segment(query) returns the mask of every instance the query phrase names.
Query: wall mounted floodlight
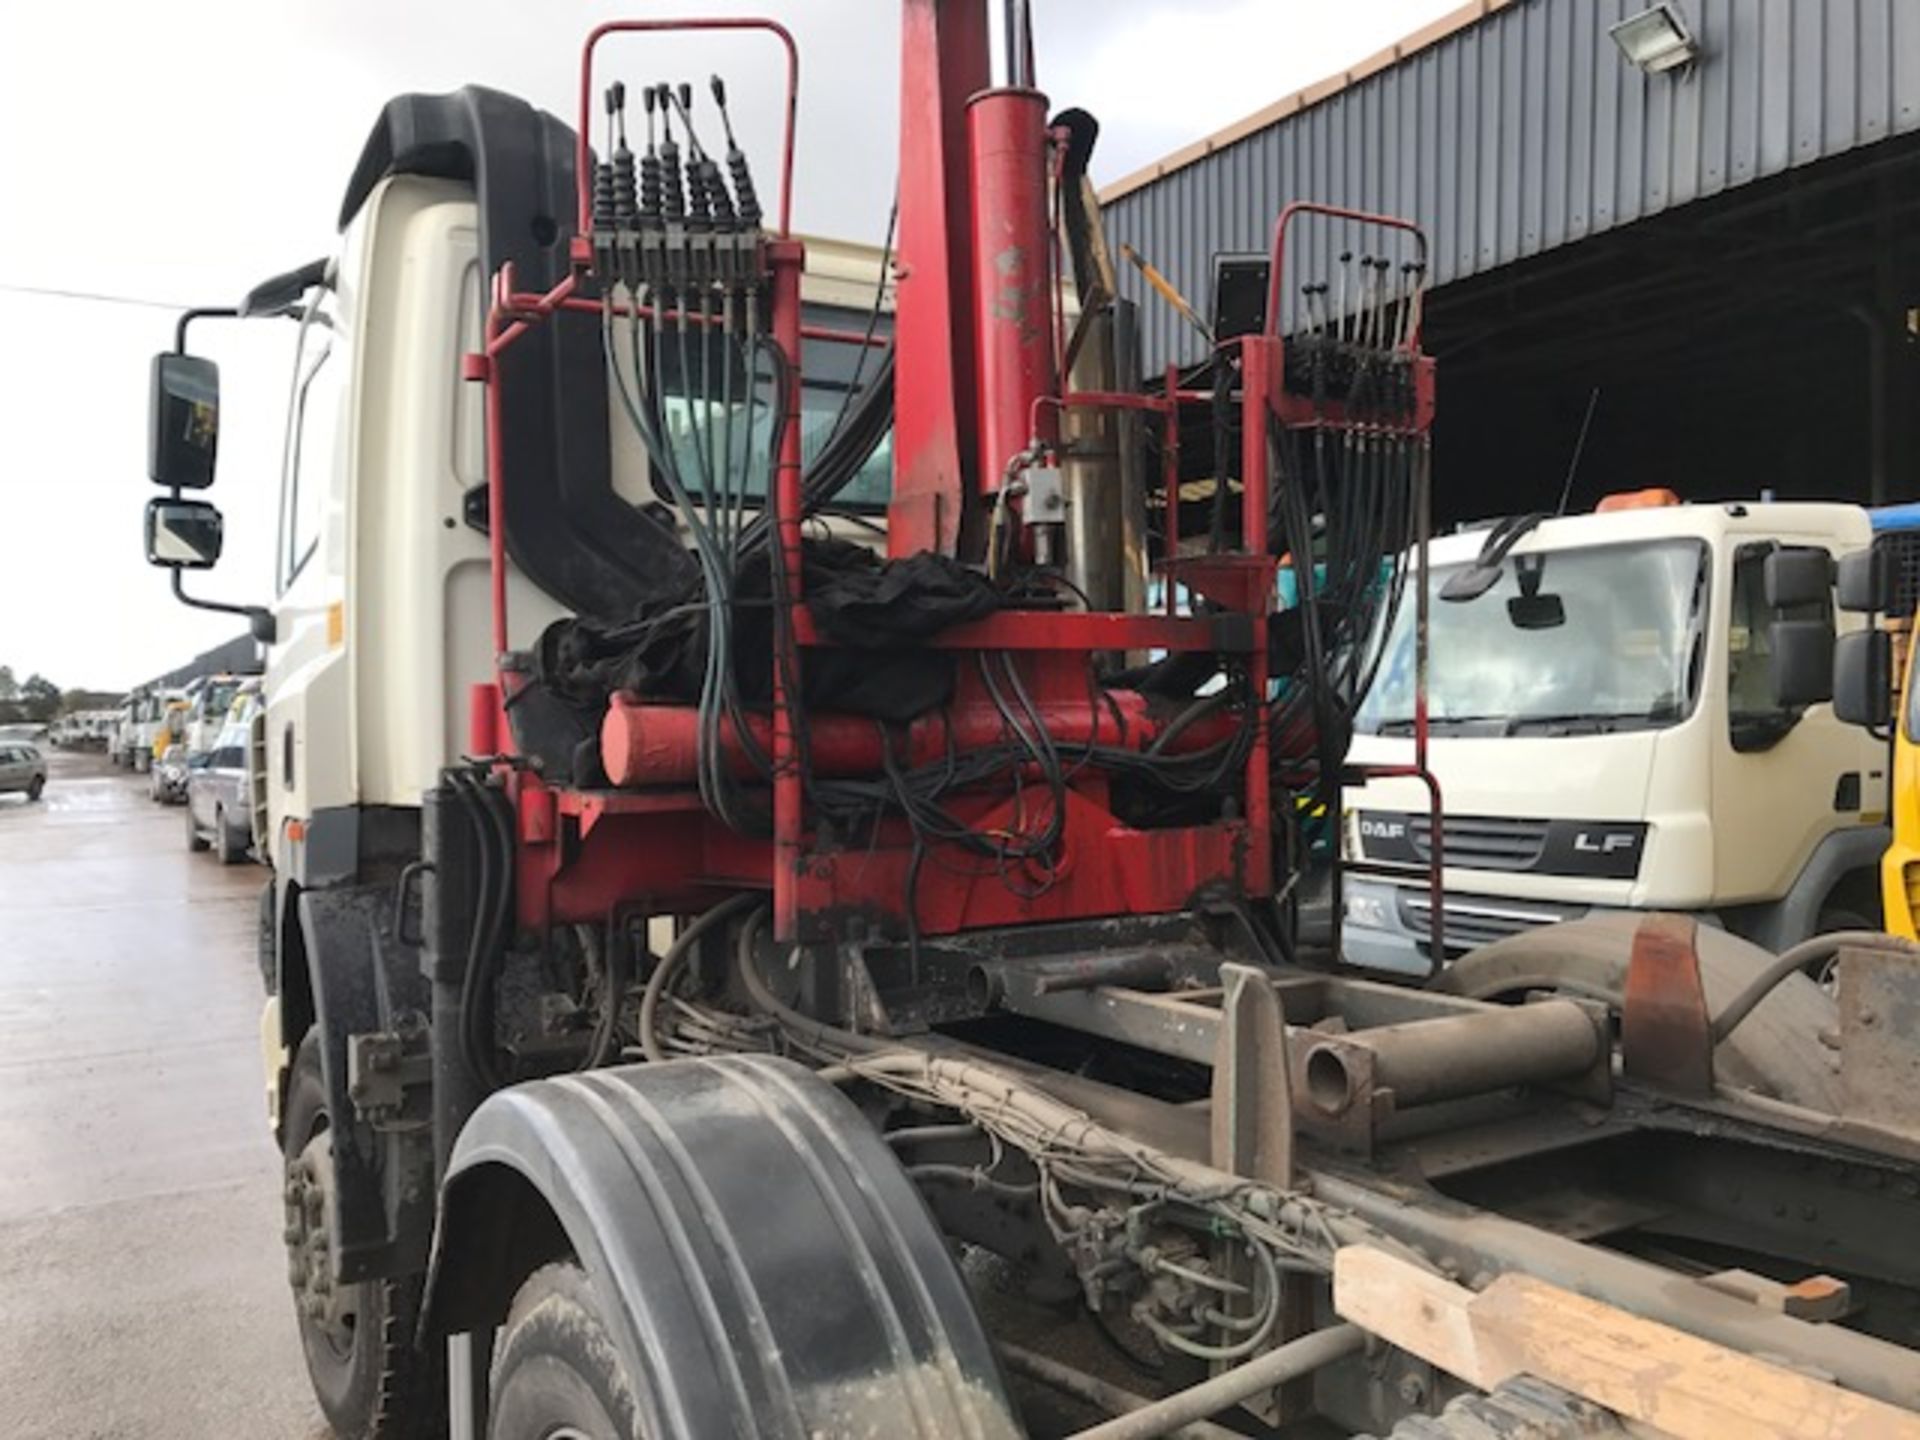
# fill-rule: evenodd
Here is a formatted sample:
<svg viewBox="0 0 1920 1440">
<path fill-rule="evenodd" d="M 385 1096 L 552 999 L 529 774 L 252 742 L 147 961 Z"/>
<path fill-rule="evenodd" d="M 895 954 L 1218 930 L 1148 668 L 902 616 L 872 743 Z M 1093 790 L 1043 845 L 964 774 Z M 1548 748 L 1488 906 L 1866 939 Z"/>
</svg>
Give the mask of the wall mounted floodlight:
<svg viewBox="0 0 1920 1440">
<path fill-rule="evenodd" d="M 1612 25 L 1608 33 L 1627 60 L 1648 74 L 1656 74 L 1691 64 L 1698 56 L 1698 46 L 1676 6 L 1664 1 Z"/>
</svg>

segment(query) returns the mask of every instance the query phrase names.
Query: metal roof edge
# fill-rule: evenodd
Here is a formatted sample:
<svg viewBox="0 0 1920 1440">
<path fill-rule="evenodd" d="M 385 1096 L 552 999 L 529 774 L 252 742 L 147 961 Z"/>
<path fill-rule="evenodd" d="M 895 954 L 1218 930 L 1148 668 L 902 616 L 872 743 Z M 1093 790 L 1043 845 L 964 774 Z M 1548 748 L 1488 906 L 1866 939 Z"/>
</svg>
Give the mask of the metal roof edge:
<svg viewBox="0 0 1920 1440">
<path fill-rule="evenodd" d="M 1199 140 L 1182 147 L 1100 189 L 1097 196 L 1104 206 L 1302 111 L 1320 103 L 1450 37 L 1520 0 L 1472 0 L 1342 71 L 1295 92 Z"/>
</svg>

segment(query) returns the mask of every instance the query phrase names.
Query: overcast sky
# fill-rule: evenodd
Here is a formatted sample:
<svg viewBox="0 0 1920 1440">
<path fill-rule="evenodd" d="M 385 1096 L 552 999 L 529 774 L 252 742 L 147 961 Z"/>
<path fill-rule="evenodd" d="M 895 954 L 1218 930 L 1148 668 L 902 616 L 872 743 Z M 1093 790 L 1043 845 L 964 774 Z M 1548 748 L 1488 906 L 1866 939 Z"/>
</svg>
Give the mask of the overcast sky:
<svg viewBox="0 0 1920 1440">
<path fill-rule="evenodd" d="M 897 0 L 605 5 L 563 0 L 102 0 L 84 8 L 10 5 L 0 63 L 0 531 L 0 662 L 65 685 L 125 689 L 238 632 L 237 622 L 181 608 L 140 554 L 148 357 L 169 345 L 177 306 L 233 303 L 257 280 L 330 250 L 342 187 L 380 105 L 394 94 L 484 82 L 570 116 L 579 38 L 608 16 L 702 12 L 774 13 L 796 33 L 803 61 L 795 225 L 805 232 L 879 241 L 894 183 L 898 20 Z M 1035 0 L 1039 81 L 1057 107 L 1077 103 L 1103 122 L 1094 175 L 1108 181 L 1352 63 L 1457 6 L 1445 0 Z M 222 432 L 216 500 L 227 514 L 227 555 L 215 572 L 189 577 L 192 591 L 237 601 L 267 601 L 291 328 L 262 324 L 197 328 L 195 340 L 222 364 Z M 779 73 L 759 44 L 728 38 L 703 49 L 680 42 L 624 42 L 608 51 L 609 72 L 632 80 L 726 73 L 744 144 L 764 155 L 777 101 Z M 156 303 L 113 304 L 82 292 Z"/>
</svg>

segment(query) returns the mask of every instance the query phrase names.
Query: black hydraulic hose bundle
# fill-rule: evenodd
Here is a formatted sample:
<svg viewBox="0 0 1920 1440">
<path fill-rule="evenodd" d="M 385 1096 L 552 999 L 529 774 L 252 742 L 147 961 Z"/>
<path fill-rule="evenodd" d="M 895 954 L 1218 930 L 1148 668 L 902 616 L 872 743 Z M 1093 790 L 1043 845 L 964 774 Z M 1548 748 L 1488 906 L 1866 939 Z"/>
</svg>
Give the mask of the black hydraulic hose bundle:
<svg viewBox="0 0 1920 1440">
<path fill-rule="evenodd" d="M 514 905 L 514 852 L 511 820 L 499 791 L 468 770 L 446 772 L 454 796 L 467 818 L 475 846 L 478 873 L 473 909 L 474 916 L 459 1001 L 461 1050 L 470 1075 L 484 1093 L 505 1084 L 494 1027 L 495 1001 L 499 972 L 511 930 Z"/>
<path fill-rule="evenodd" d="M 1305 286 L 1307 325 L 1290 346 L 1284 385 L 1309 402 L 1318 420 L 1308 435 L 1269 416 L 1267 443 L 1272 483 L 1270 530 L 1277 551 L 1287 558 L 1296 588 L 1295 651 L 1280 669 L 1283 684 L 1274 724 L 1276 762 L 1283 783 L 1326 804 L 1332 799 L 1355 711 L 1374 681 L 1409 572 L 1405 555 L 1418 536 L 1427 440 L 1407 429 L 1413 406 L 1413 312 L 1418 303 L 1418 267 L 1404 266 L 1398 319 L 1393 318 L 1389 260 L 1363 257 L 1358 314 L 1348 316 L 1344 275 L 1338 314 L 1325 309 L 1326 285 Z"/>
</svg>

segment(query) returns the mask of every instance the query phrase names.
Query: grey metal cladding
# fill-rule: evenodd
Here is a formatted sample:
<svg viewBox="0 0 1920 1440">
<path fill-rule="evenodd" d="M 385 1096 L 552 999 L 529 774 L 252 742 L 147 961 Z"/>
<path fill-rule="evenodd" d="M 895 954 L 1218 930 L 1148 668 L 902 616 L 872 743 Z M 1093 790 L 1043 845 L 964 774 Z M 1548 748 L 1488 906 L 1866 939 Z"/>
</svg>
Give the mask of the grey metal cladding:
<svg viewBox="0 0 1920 1440">
<path fill-rule="evenodd" d="M 1920 129 L 1920 0 L 1679 0 L 1701 54 L 1690 71 L 1647 76 L 1624 60 L 1606 32 L 1647 0 L 1518 0 L 1322 100 L 1117 196 L 1105 209 L 1110 236 L 1155 262 L 1194 303 L 1204 305 L 1214 252 L 1266 249 L 1274 217 L 1288 199 L 1310 199 L 1414 217 L 1429 230 L 1433 283 L 1457 280 L 1882 139 Z M 1151 364 L 1196 359 L 1202 346 L 1154 296 L 1140 292 L 1144 353 Z"/>
</svg>

